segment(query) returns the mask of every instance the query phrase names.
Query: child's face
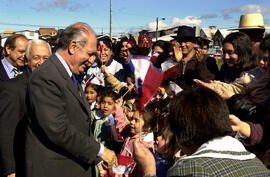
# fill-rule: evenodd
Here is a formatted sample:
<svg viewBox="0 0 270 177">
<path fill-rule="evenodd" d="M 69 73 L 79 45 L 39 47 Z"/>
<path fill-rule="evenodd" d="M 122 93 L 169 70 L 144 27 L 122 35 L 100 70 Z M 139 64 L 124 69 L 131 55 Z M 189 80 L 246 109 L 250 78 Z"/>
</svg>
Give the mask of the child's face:
<svg viewBox="0 0 270 177">
<path fill-rule="evenodd" d="M 95 109 L 98 110 L 101 108 L 100 102 L 101 100 L 101 96 L 99 96 L 96 98 Z"/>
<path fill-rule="evenodd" d="M 115 101 L 110 97 L 104 97 L 102 101 L 101 102 L 101 109 L 104 115 L 107 116 L 114 112 L 115 110 Z"/>
<path fill-rule="evenodd" d="M 258 66 L 263 73 L 266 73 L 269 69 L 268 62 L 269 52 L 268 50 L 264 51 L 263 50 L 259 50 L 259 55 L 257 60 L 258 64 Z"/>
<path fill-rule="evenodd" d="M 157 137 L 156 141 L 157 147 L 157 152 L 160 154 L 164 154 L 164 156 L 167 152 L 169 142 L 171 137 L 172 137 L 172 133 L 170 132 L 168 128 L 165 128 L 165 130 L 162 130 L 160 134 Z"/>
<path fill-rule="evenodd" d="M 94 102 L 95 101 L 96 101 L 97 96 L 97 92 L 90 86 L 88 86 L 85 91 L 85 96 L 87 99 L 88 103 L 90 103 L 90 104 Z"/>
<path fill-rule="evenodd" d="M 165 94 L 166 93 L 165 88 L 164 88 L 160 86 L 156 95 L 156 99 L 158 100 L 162 99 Z"/>
<path fill-rule="evenodd" d="M 131 133 L 135 135 L 141 132 L 143 132 L 144 121 L 142 117 L 142 114 L 139 114 L 139 111 L 135 111 L 132 118 L 130 123 L 131 127 Z"/>
<path fill-rule="evenodd" d="M 166 135 L 164 135 L 164 131 L 162 131 L 160 135 L 157 136 L 156 145 L 157 143 L 157 152 L 160 154 L 165 154 L 167 149 L 168 144 L 169 140 L 168 142 L 168 136 Z"/>
</svg>

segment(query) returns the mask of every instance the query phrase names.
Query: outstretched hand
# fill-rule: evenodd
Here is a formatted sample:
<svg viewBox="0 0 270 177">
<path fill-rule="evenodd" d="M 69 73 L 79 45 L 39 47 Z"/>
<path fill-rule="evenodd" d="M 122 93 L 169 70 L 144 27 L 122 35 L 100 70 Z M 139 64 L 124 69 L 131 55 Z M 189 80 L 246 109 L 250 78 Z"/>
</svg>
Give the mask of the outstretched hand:
<svg viewBox="0 0 270 177">
<path fill-rule="evenodd" d="M 226 100 L 232 97 L 234 94 L 233 92 L 227 89 L 223 86 L 220 86 L 220 88 L 222 92 L 220 95 L 224 100 Z"/>
<path fill-rule="evenodd" d="M 200 85 L 208 88 L 213 90 L 214 88 L 214 87 L 211 83 L 207 83 L 202 81 L 198 79 L 193 79 L 194 82 Z"/>
</svg>

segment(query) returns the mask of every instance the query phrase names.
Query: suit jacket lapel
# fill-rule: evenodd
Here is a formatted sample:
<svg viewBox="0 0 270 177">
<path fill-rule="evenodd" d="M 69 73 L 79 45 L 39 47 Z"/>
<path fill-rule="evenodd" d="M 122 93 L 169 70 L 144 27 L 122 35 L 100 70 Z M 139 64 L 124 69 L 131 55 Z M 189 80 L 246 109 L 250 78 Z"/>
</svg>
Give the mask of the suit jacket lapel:
<svg viewBox="0 0 270 177">
<path fill-rule="evenodd" d="M 3 59 L 0 59 L 0 80 L 4 81 L 5 80 L 9 80 L 8 74 L 7 73 L 3 65 L 1 60 Z"/>
<path fill-rule="evenodd" d="M 89 109 L 89 105 L 87 101 L 85 102 L 86 99 L 85 99 L 83 94 L 81 90 L 82 90 L 81 86 L 79 84 L 80 89 L 81 97 L 78 90 L 74 84 L 72 80 L 69 76 L 66 70 L 62 64 L 57 57 L 58 56 L 52 55 L 51 60 L 55 65 L 64 79 L 65 79 L 67 87 L 74 96 L 80 103 L 87 113 L 90 115 Z"/>
</svg>

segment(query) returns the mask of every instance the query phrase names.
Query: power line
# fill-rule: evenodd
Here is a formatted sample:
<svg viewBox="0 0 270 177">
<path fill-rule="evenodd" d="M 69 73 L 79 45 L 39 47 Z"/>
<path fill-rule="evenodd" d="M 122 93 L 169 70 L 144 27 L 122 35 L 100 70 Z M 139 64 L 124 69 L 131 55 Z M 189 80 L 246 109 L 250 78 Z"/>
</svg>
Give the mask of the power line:
<svg viewBox="0 0 270 177">
<path fill-rule="evenodd" d="M 60 28 L 64 28 L 68 26 L 49 25 L 45 25 L 33 24 L 26 24 L 10 23 L 0 22 L 0 25 L 15 26 L 31 27 L 49 27 Z M 112 27 L 115 29 L 123 29 L 130 28 L 143 27 L 141 26 L 126 26 L 124 27 Z M 109 29 L 109 27 L 91 26 L 93 27 L 91 28 L 102 29 Z"/>
<path fill-rule="evenodd" d="M 0 25 L 14 26 L 18 26 L 31 27 L 50 27 L 61 28 L 65 28 L 65 26 L 61 26 L 51 25 L 46 25 L 32 24 L 24 24 L 14 23 L 10 23 L 0 22 Z"/>
</svg>

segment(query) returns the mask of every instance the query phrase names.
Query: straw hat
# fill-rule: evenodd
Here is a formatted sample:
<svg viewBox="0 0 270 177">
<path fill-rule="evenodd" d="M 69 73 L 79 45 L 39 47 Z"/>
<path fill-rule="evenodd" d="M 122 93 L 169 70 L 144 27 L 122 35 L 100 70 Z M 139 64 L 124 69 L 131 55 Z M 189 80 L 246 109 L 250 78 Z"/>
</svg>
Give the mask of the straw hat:
<svg viewBox="0 0 270 177">
<path fill-rule="evenodd" d="M 249 14 L 241 15 L 240 19 L 239 26 L 240 27 L 231 29 L 232 30 L 251 29 L 270 29 L 270 27 L 265 27 L 264 24 L 263 18 L 262 14 L 255 13 L 253 14 Z"/>
</svg>

